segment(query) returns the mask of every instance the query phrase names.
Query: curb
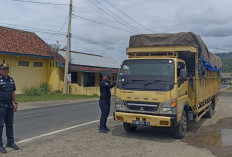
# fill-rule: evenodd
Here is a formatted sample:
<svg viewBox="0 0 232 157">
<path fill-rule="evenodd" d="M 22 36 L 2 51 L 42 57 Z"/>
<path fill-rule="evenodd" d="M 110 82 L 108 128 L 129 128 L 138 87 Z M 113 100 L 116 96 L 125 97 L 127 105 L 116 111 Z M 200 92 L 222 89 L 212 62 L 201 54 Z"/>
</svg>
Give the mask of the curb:
<svg viewBox="0 0 232 157">
<path fill-rule="evenodd" d="M 28 102 L 23 102 L 19 103 L 18 111 L 30 109 L 45 107 L 55 106 L 74 103 L 86 102 L 95 101 L 99 100 L 99 98 L 92 98 L 90 99 L 86 99 L 70 100 L 55 100 L 44 101 Z"/>
</svg>

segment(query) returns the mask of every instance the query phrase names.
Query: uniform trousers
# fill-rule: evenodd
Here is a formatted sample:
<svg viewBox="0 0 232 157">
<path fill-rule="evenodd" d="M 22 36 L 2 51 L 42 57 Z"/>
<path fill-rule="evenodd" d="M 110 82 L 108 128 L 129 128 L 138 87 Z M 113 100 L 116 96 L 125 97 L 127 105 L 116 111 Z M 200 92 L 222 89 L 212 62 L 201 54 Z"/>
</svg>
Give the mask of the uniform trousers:
<svg viewBox="0 0 232 157">
<path fill-rule="evenodd" d="M 109 116 L 110 108 L 111 99 L 110 98 L 108 99 L 100 99 L 99 101 L 99 105 L 101 110 L 100 125 L 100 130 L 105 129 L 106 129 L 106 124 L 108 116 Z"/>
<path fill-rule="evenodd" d="M 4 104 L 0 103 L 0 146 L 3 146 L 2 134 L 3 132 L 4 122 L 5 124 L 6 129 L 7 143 L 9 143 L 9 144 L 14 142 L 13 128 L 14 114 L 14 105 L 12 103 L 8 104 Z"/>
</svg>

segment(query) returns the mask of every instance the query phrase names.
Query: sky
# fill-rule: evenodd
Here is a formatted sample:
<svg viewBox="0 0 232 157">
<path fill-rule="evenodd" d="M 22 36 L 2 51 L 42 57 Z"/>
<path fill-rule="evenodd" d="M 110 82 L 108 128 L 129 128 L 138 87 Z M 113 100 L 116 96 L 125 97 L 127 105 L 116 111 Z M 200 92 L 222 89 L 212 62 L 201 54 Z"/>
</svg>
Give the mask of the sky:
<svg viewBox="0 0 232 157">
<path fill-rule="evenodd" d="M 72 19 L 71 30 L 72 36 L 71 41 L 71 50 L 81 52 L 102 55 L 106 57 L 112 58 L 121 63 L 123 59 L 127 58 L 126 49 L 129 43 L 130 35 L 143 34 L 166 33 L 193 32 L 201 36 L 209 50 L 214 53 L 232 52 L 232 0 L 73 0 Z M 63 48 L 67 43 L 66 33 L 67 35 L 68 20 L 69 4 L 70 0 L 0 0 L 0 26 L 9 27 L 34 32 L 47 43 L 59 45 Z"/>
</svg>

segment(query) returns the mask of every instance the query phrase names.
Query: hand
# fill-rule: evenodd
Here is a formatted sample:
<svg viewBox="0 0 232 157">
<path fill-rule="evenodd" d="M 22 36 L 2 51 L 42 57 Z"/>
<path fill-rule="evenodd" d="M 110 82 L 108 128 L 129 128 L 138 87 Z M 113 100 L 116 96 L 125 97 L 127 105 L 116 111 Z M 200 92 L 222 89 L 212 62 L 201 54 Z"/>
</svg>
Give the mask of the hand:
<svg viewBox="0 0 232 157">
<path fill-rule="evenodd" d="M 15 112 L 17 112 L 18 104 L 19 103 L 14 103 L 14 108 Z"/>
</svg>

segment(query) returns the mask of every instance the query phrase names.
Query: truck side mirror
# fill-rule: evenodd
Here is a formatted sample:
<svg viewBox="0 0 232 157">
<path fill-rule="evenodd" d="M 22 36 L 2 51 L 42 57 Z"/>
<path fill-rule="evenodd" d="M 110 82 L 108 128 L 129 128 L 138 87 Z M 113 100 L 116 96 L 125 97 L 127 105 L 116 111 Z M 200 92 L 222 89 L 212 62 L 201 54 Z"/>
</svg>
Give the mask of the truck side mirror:
<svg viewBox="0 0 232 157">
<path fill-rule="evenodd" d="M 180 72 L 180 81 L 183 82 L 187 80 L 188 73 L 187 69 L 181 69 Z"/>
</svg>

